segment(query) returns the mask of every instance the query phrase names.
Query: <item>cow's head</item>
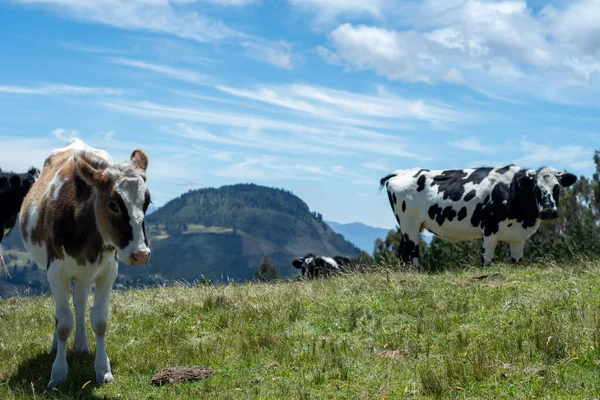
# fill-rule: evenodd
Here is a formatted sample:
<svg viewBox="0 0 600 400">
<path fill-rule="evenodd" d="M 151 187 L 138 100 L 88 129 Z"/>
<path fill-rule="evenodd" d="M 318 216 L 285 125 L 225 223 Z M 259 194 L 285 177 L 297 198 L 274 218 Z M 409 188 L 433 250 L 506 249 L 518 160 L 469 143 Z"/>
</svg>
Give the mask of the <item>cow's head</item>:
<svg viewBox="0 0 600 400">
<path fill-rule="evenodd" d="M 308 277 L 311 265 L 313 264 L 313 261 L 315 257 L 313 254 L 309 253 L 303 257 L 301 257 L 292 261 L 292 265 L 296 268 L 301 269 L 302 276 L 305 278 Z"/>
<path fill-rule="evenodd" d="M 19 174 L 17 173 L 4 173 L 0 172 L 0 201 L 2 210 L 0 212 L 3 219 L 15 216 L 19 212 L 22 202 L 40 174 L 39 170 L 33 167 L 26 173 Z"/>
<path fill-rule="evenodd" d="M 149 260 L 151 252 L 149 248 L 145 230 L 145 214 L 150 202 L 150 193 L 146 185 L 146 171 L 148 164 L 148 156 L 141 150 L 134 150 L 128 163 L 121 164 L 110 164 L 96 160 L 96 165 L 84 156 L 77 157 L 76 162 L 77 169 L 80 175 L 93 189 L 97 194 L 96 198 L 95 211 L 98 229 L 105 243 L 116 248 L 118 259 L 130 265 L 144 264 Z"/>
<path fill-rule="evenodd" d="M 544 167 L 537 171 L 528 170 L 525 175 L 519 178 L 519 186 L 528 190 L 532 190 L 537 204 L 541 219 L 544 220 L 554 219 L 558 217 L 558 210 L 560 187 L 568 187 L 572 185 L 576 182 L 577 178 L 574 174 L 568 173 L 564 171 L 558 171 L 548 167 Z"/>
</svg>

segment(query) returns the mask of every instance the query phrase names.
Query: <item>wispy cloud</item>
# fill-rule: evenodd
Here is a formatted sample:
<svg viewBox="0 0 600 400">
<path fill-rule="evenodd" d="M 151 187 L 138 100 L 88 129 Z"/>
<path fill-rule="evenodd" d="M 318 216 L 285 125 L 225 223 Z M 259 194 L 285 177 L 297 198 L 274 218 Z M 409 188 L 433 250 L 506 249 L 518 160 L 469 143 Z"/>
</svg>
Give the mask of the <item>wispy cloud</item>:
<svg viewBox="0 0 600 400">
<path fill-rule="evenodd" d="M 204 43 L 209 42 L 221 42 L 225 44 L 233 44 L 244 47 L 248 56 L 263 62 L 287 69 L 292 69 L 294 61 L 301 58 L 292 51 L 290 45 L 284 41 L 271 41 L 256 35 L 248 34 L 230 27 L 221 21 L 196 11 L 204 7 L 195 5 L 196 1 L 182 0 L 139 1 L 135 0 L 13 0 L 14 2 L 24 4 L 37 4 L 49 7 L 66 17 L 88 22 L 104 24 L 117 28 L 138 31 L 145 31 L 171 35 L 178 38 Z M 203 0 L 198 3 L 209 2 L 220 5 L 247 5 L 253 2 L 249 0 Z"/>
<path fill-rule="evenodd" d="M 462 139 L 451 143 L 452 146 L 457 148 L 473 152 L 481 153 L 483 154 L 492 153 L 497 150 L 497 147 L 492 145 L 486 145 L 482 143 L 478 137 L 467 137 L 469 138 Z"/>
<path fill-rule="evenodd" d="M 241 44 L 246 49 L 245 51 L 248 56 L 254 59 L 283 68 L 292 71 L 295 61 L 301 60 L 301 56 L 293 52 L 291 46 L 285 41 L 246 41 Z"/>
<path fill-rule="evenodd" d="M 523 138 L 520 143 L 520 151 L 525 154 L 514 161 L 516 164 L 534 168 L 548 164 L 555 168 L 570 168 L 576 171 L 583 171 L 590 170 L 593 165 L 592 161 L 593 157 L 593 149 L 588 148 L 580 145 L 570 145 L 553 147 L 551 146 L 532 142 Z"/>
<path fill-rule="evenodd" d="M 376 95 L 369 95 L 317 86 L 298 84 L 293 85 L 267 86 L 254 89 L 241 89 L 224 86 L 217 86 L 221 91 L 236 96 L 249 99 L 308 114 L 312 116 L 339 122 L 357 125 L 380 127 L 387 125 L 384 120 L 413 120 L 436 121 L 459 123 L 467 123 L 472 119 L 467 113 L 452 107 L 423 100 L 411 100 L 384 93 Z"/>
<path fill-rule="evenodd" d="M 171 78 L 196 84 L 205 85 L 211 80 L 206 76 L 200 73 L 186 69 L 170 67 L 165 65 L 150 63 L 138 60 L 134 60 L 121 58 L 115 58 L 110 61 L 116 64 L 118 64 L 154 72 L 165 76 Z"/>
<path fill-rule="evenodd" d="M 23 4 L 40 4 L 53 7 L 58 11 L 62 11 L 66 16 L 81 20 L 104 24 L 123 29 L 142 30 L 169 34 L 179 37 L 204 42 L 219 40 L 235 37 L 242 37 L 247 36 L 231 28 L 219 21 L 193 11 L 185 10 L 176 10 L 168 0 L 162 1 L 97 0 L 13 0 Z"/>
<path fill-rule="evenodd" d="M 74 85 L 56 84 L 47 83 L 35 86 L 26 86 L 0 85 L 0 93 L 23 95 L 87 95 L 110 96 L 117 96 L 123 94 L 124 92 L 120 89 L 95 87 L 73 86 Z"/>
</svg>

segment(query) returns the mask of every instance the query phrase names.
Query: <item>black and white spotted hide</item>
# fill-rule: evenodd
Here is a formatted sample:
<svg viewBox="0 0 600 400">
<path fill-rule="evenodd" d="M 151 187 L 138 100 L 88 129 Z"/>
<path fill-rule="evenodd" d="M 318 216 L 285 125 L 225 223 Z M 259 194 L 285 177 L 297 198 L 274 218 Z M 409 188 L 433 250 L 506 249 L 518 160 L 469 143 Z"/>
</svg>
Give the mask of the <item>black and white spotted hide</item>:
<svg viewBox="0 0 600 400">
<path fill-rule="evenodd" d="M 344 265 L 349 265 L 353 260 L 347 257 L 337 256 L 334 258 L 322 256 L 316 256 L 310 253 L 291 262 L 295 268 L 301 269 L 302 277 L 306 279 L 312 279 L 327 276 L 331 274 L 343 272 L 345 270 Z"/>
<path fill-rule="evenodd" d="M 419 242 L 421 229 L 426 229 L 443 239 L 455 241 L 483 238 L 482 263 L 484 269 L 493 258 L 496 245 L 500 241 L 509 242 L 512 259 L 518 262 L 523 256 L 524 241 L 537 231 L 541 220 L 558 218 L 559 188 L 573 185 L 577 179 L 575 175 L 547 167 L 534 171 L 511 165 L 503 167 L 432 171 L 425 169 L 397 170 L 380 180 L 380 184 L 387 187 L 388 198 L 403 237 L 400 257 L 406 262 L 412 262 L 419 268 Z"/>
</svg>

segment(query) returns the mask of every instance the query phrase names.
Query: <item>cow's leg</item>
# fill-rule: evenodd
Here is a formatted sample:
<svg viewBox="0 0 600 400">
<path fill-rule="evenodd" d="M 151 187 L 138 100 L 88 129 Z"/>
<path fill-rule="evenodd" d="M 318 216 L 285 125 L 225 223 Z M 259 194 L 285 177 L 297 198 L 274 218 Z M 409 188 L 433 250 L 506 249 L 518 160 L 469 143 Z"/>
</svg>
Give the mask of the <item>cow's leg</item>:
<svg viewBox="0 0 600 400">
<path fill-rule="evenodd" d="M 105 336 L 107 329 L 109 310 L 109 298 L 111 290 L 117 274 L 117 260 L 111 259 L 106 267 L 106 272 L 96 280 L 96 289 L 93 306 L 90 315 L 91 326 L 95 333 L 96 339 L 96 353 L 94 365 L 96 374 L 96 381 L 104 383 L 112 383 L 114 379 L 111 372 L 110 362 L 106 351 Z"/>
<path fill-rule="evenodd" d="M 498 243 L 498 239 L 496 235 L 492 235 L 483 237 L 482 256 L 482 266 L 485 270 L 490 263 L 494 257 L 495 249 Z"/>
<path fill-rule="evenodd" d="M 56 345 L 56 356 L 53 364 L 49 386 L 53 387 L 65 381 L 67 377 L 68 367 L 66 357 L 66 342 L 73 328 L 73 316 L 70 308 L 69 299 L 69 290 L 70 280 L 61 276 L 63 262 L 58 260 L 51 263 L 48 269 L 47 276 L 55 302 L 55 319 L 56 323 L 54 336 L 54 341 Z"/>
<path fill-rule="evenodd" d="M 511 257 L 513 262 L 518 263 L 523 257 L 523 253 L 525 241 L 520 241 L 522 242 L 518 242 L 510 243 L 510 247 Z"/>
<path fill-rule="evenodd" d="M 420 237 L 420 223 L 406 219 L 402 219 L 401 223 L 403 236 L 402 251 L 402 261 L 412 263 L 420 271 L 419 249 Z"/>
<path fill-rule="evenodd" d="M 79 282 L 75 282 L 74 285 L 73 298 L 73 302 L 75 310 L 76 324 L 75 330 L 74 349 L 79 352 L 88 354 L 90 353 L 86 328 L 86 312 L 88 299 L 90 288 L 83 285 Z"/>
</svg>

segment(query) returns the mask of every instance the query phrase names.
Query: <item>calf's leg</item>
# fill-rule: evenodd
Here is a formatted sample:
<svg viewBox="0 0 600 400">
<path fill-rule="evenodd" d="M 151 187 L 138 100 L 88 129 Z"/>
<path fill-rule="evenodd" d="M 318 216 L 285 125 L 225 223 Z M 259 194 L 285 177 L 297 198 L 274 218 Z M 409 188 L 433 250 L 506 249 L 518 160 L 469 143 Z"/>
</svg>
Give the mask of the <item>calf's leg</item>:
<svg viewBox="0 0 600 400">
<path fill-rule="evenodd" d="M 74 349 L 79 352 L 88 354 L 90 353 L 86 328 L 86 312 L 88 299 L 90 288 L 85 286 L 78 282 L 74 282 L 73 301 L 75 311 L 75 330 Z"/>
<path fill-rule="evenodd" d="M 117 262 L 113 258 L 106 267 L 106 273 L 96 280 L 96 291 L 94 299 L 94 303 L 90 315 L 91 324 L 96 337 L 96 353 L 94 365 L 96 374 L 96 381 L 104 383 L 112 383 L 114 380 L 111 370 L 110 361 L 107 355 L 105 341 L 109 312 L 109 298 L 111 289 L 117 275 Z"/>
<path fill-rule="evenodd" d="M 66 357 L 66 342 L 73 328 L 73 316 L 70 308 L 69 299 L 69 289 L 70 280 L 61 276 L 62 268 L 62 261 L 53 261 L 48 269 L 47 276 L 55 302 L 55 317 L 56 323 L 53 342 L 56 344 L 56 356 L 52 368 L 51 377 L 48 386 L 53 387 L 65 381 L 68 373 L 68 367 Z"/>
</svg>

